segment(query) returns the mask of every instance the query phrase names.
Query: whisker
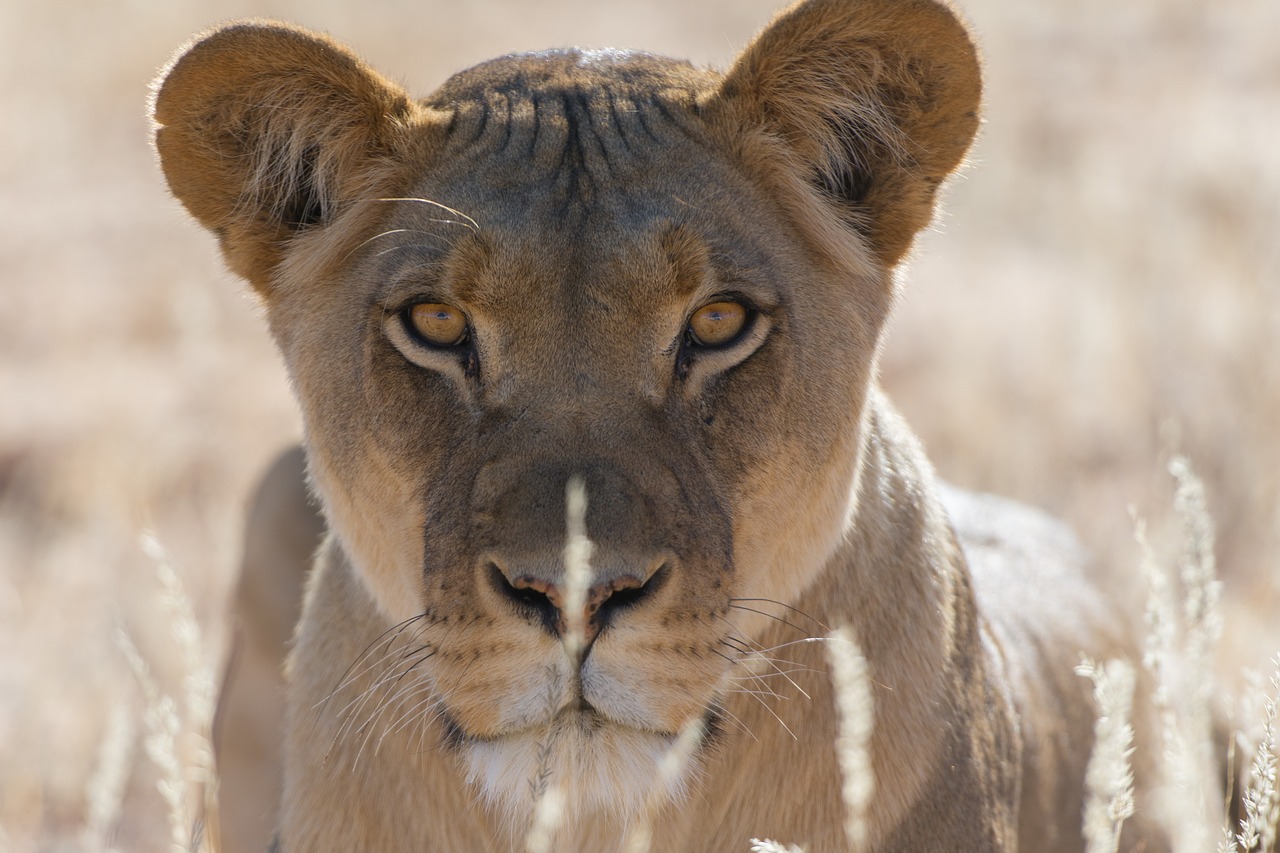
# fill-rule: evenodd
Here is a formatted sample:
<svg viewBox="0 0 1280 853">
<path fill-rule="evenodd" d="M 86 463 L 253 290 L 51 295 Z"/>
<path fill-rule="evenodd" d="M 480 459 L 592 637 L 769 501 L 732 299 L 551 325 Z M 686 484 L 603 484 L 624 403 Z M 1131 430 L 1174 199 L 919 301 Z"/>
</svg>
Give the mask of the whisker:
<svg viewBox="0 0 1280 853">
<path fill-rule="evenodd" d="M 421 244 L 415 243 L 407 243 L 396 245 L 380 251 L 374 256 L 380 258 L 397 251 L 402 251 L 410 249 L 421 248 Z M 422 270 L 432 269 L 435 265 L 425 265 Z"/>
<path fill-rule="evenodd" d="M 764 698 L 749 691 L 745 691 L 748 695 L 757 700 L 760 704 L 782 727 L 793 739 L 798 741 L 798 737 L 794 733 L 781 717 L 769 704 Z M 806 693 L 806 698 L 809 698 Z"/>
<path fill-rule="evenodd" d="M 434 654 L 434 649 L 414 660 L 427 647 L 423 646 L 410 653 L 402 651 L 398 652 L 394 662 L 388 666 L 387 672 L 367 686 L 354 697 L 337 713 L 343 720 L 329 748 L 346 737 L 358 719 L 362 717 L 365 706 L 374 698 L 378 696 L 379 707 L 357 727 L 356 731 L 364 731 L 371 721 L 390 698 L 386 696 L 385 687 L 389 681 L 396 685 L 409 671 Z M 380 660 L 387 660 L 386 655 Z"/>
<path fill-rule="evenodd" d="M 406 711 L 393 719 L 390 725 L 384 727 L 374 749 L 375 755 L 380 751 L 383 741 L 400 730 L 406 722 L 415 716 L 419 707 L 417 700 L 424 696 L 428 697 L 428 704 L 439 703 L 439 698 L 434 696 L 434 688 L 430 683 L 424 682 L 402 692 L 394 704 L 388 703 L 392 713 L 396 713 L 408 703 L 409 707 Z"/>
<path fill-rule="evenodd" d="M 422 706 L 422 710 L 416 722 L 418 729 L 418 751 L 414 754 L 419 755 L 425 754 L 429 748 L 425 740 L 431 721 L 444 717 L 444 700 L 438 699 L 432 703 L 426 703 Z"/>
<path fill-rule="evenodd" d="M 727 691 L 731 693 L 737 693 L 762 697 L 767 696 L 783 701 L 789 701 L 791 697 L 782 695 L 773 690 L 765 689 L 755 689 L 744 687 L 735 687 Z"/>
<path fill-rule="evenodd" d="M 789 676 L 789 672 L 798 670 L 783 670 L 769 661 L 776 671 L 771 673 L 760 673 L 748 671 L 741 675 L 731 675 L 727 672 L 724 680 L 727 685 L 741 685 L 752 684 L 753 688 L 763 693 L 767 693 L 780 699 L 791 698 L 777 692 L 774 688 L 766 679 L 781 677 L 798 690 L 803 695 L 809 698 L 807 693 L 798 687 Z"/>
<path fill-rule="evenodd" d="M 770 654 L 779 650 L 795 646 L 826 642 L 829 639 L 825 637 L 807 637 L 799 639 L 783 642 L 767 648 L 761 646 L 757 651 L 758 654 Z"/>
<path fill-rule="evenodd" d="M 379 720 L 392 708 L 398 708 L 405 700 L 405 692 L 397 690 L 389 694 L 385 691 L 379 690 L 382 697 L 375 710 L 356 732 L 365 732 L 352 766 L 358 766 L 362 756 L 368 745 Z M 410 671 L 429 657 L 433 653 L 429 653 L 412 663 L 396 680 L 395 685 Z M 375 748 L 375 754 L 385 735 L 384 727 L 384 736 L 380 737 Z M 409 693 L 415 692 L 410 689 Z"/>
<path fill-rule="evenodd" d="M 802 673 L 807 674 L 825 674 L 820 670 L 804 667 L 795 667 L 795 668 L 764 673 L 750 673 L 743 675 L 735 676 L 731 676 L 732 680 L 749 678 L 755 680 L 759 680 L 783 677 L 790 674 Z"/>
<path fill-rule="evenodd" d="M 720 639 L 720 643 L 736 651 L 745 656 L 756 653 L 756 650 L 752 648 L 744 641 L 730 636 L 727 636 Z"/>
<path fill-rule="evenodd" d="M 402 666 L 410 658 L 398 650 L 395 655 L 385 655 L 370 667 L 386 665 L 386 670 L 362 688 L 341 708 L 334 715 L 343 721 L 338 733 L 343 736 L 353 723 L 360 715 L 365 705 L 376 695 L 383 691 L 388 682 L 397 682 L 402 676 Z"/>
<path fill-rule="evenodd" d="M 364 240 L 354 247 L 342 258 L 343 263 L 366 245 L 382 238 L 399 234 L 413 234 L 441 241 L 441 236 L 432 232 L 419 229 L 405 228 L 397 228 L 383 231 Z M 397 248 L 404 248 L 407 246 L 398 246 Z M 430 220 L 434 222 L 444 220 Z"/>
<path fill-rule="evenodd" d="M 821 628 L 825 633 L 830 633 L 831 629 L 820 620 L 801 610 L 791 605 L 773 599 L 763 598 L 733 598 L 729 600 L 731 606 L 736 602 L 769 603 L 785 608 L 796 614 L 809 620 Z"/>
<path fill-rule="evenodd" d="M 734 724 L 736 728 L 752 739 L 754 741 L 759 742 L 758 738 L 750 728 L 737 716 L 722 706 L 716 709 L 718 715 L 728 719 Z"/>
<path fill-rule="evenodd" d="M 792 628 L 798 632 L 807 636 L 810 636 L 809 632 L 780 616 L 757 609 L 738 604 L 729 603 L 731 608 L 761 615 L 779 622 Z"/>
<path fill-rule="evenodd" d="M 384 733 L 380 741 L 389 735 L 394 734 L 406 726 L 416 717 L 421 715 L 421 711 L 425 707 L 434 709 L 442 704 L 440 698 L 434 695 L 431 685 L 425 683 L 417 689 L 406 693 L 400 704 L 410 699 L 419 699 L 424 696 L 429 697 L 426 702 L 415 701 L 410 703 L 408 708 Z"/>
<path fill-rule="evenodd" d="M 352 670 L 364 660 L 381 640 L 394 632 L 397 636 L 413 623 L 424 618 L 426 613 L 414 616 L 388 628 L 371 641 L 360 655 L 356 657 L 343 673 L 339 676 L 338 683 L 322 700 L 313 705 L 312 710 L 316 710 L 322 705 L 326 704 L 338 691 L 346 687 L 353 680 L 361 674 L 368 671 L 369 667 L 352 676 Z M 387 646 L 383 653 L 385 655 L 395 637 L 391 637 L 388 641 Z M 351 679 L 347 679 L 350 674 Z"/>
<path fill-rule="evenodd" d="M 384 202 L 408 202 L 425 204 L 445 211 L 463 219 L 465 223 L 455 220 L 431 220 L 451 224 L 464 225 L 472 229 L 475 233 L 479 233 L 480 227 L 474 219 L 462 212 L 436 201 L 423 198 L 411 197 L 390 197 L 377 199 L 373 201 Z"/>
<path fill-rule="evenodd" d="M 807 699 L 811 699 L 810 695 L 782 670 L 771 656 L 778 646 L 773 649 L 762 649 L 756 648 L 744 654 L 744 659 L 759 660 L 764 662 L 785 679 L 802 695 Z M 726 634 L 725 641 L 731 640 L 745 644 L 749 647 L 759 646 L 746 638 L 735 637 Z M 787 661 L 794 664 L 795 662 Z"/>
</svg>

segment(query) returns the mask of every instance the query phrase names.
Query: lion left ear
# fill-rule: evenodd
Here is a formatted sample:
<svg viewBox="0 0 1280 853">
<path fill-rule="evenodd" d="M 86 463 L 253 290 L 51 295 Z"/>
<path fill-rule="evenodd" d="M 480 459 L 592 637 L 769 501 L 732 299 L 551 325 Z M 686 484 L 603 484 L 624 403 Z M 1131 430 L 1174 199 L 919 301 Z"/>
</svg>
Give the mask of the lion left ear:
<svg viewBox="0 0 1280 853">
<path fill-rule="evenodd" d="M 908 250 L 916 233 L 931 220 L 938 185 L 961 161 L 978 129 L 981 83 L 977 52 L 964 26 L 947 6 L 932 0 L 803 0 L 779 15 L 742 54 L 706 107 L 742 129 L 760 129 L 782 141 L 786 160 L 806 171 L 805 178 L 838 212 L 844 221 L 863 235 L 879 260 L 888 267 L 896 264 Z"/>
<path fill-rule="evenodd" d="M 396 152 L 406 137 L 406 131 L 420 111 L 402 90 L 368 68 L 350 51 L 326 37 L 293 26 L 269 21 L 244 21 L 213 30 L 186 48 L 159 79 L 153 106 L 156 145 L 170 189 L 203 225 L 218 235 L 228 265 L 265 294 L 270 291 L 273 274 L 292 238 L 312 227 L 326 225 L 348 201 L 370 194 L 396 162 Z"/>
</svg>

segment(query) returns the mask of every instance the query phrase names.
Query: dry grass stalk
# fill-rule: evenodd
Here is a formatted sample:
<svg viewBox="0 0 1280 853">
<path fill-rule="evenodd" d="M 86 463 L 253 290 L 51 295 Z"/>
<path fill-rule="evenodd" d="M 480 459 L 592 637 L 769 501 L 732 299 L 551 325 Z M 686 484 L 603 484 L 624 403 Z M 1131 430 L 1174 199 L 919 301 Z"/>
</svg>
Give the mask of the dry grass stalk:
<svg viewBox="0 0 1280 853">
<path fill-rule="evenodd" d="M 130 704 L 121 700 L 114 706 L 101 742 L 94 772 L 86 789 L 86 798 L 90 809 L 81 837 L 83 849 L 90 850 L 114 851 L 109 834 L 119 815 L 126 785 L 133 762 L 133 752 L 136 736 L 135 725 Z M 1 843 L 0 850 L 7 849 Z"/>
<path fill-rule="evenodd" d="M 825 646 L 830 666 L 838 719 L 838 731 L 835 747 L 843 781 L 841 793 L 845 809 L 845 831 L 852 848 L 859 851 L 867 844 L 866 813 L 875 787 L 870 757 L 870 741 L 874 724 L 874 707 L 866 661 L 848 629 L 842 626 L 831 633 Z"/>
<path fill-rule="evenodd" d="M 1182 647 L 1177 654 L 1184 678 L 1177 710 L 1180 723 L 1175 744 L 1173 776 L 1182 794 L 1176 810 L 1183 817 L 1175 835 L 1176 849 L 1194 851 L 1210 849 L 1218 822 L 1213 811 L 1217 796 L 1210 781 L 1219 778 L 1212 739 L 1213 651 L 1222 632 L 1220 609 L 1221 585 L 1216 576 L 1214 524 L 1207 508 L 1203 484 L 1185 457 L 1175 455 L 1168 467 L 1176 482 L 1175 509 L 1183 530 L 1183 544 L 1179 562 L 1182 609 Z"/>
<path fill-rule="evenodd" d="M 1234 786 L 1237 776 L 1238 758 L 1237 741 L 1242 737 L 1242 733 L 1237 733 L 1233 731 L 1228 740 L 1226 768 L 1227 785 L 1223 805 L 1223 819 L 1221 829 L 1221 835 L 1217 848 L 1217 853 L 1238 853 L 1239 848 L 1230 816 L 1230 805 L 1235 794 Z"/>
<path fill-rule="evenodd" d="M 1169 470 L 1177 482 L 1175 508 L 1183 527 L 1185 545 L 1178 566 L 1183 589 L 1183 612 L 1185 623 L 1188 663 L 1204 665 L 1197 672 L 1208 673 L 1212 651 L 1222 632 L 1222 622 L 1219 610 L 1221 583 L 1216 580 L 1215 535 L 1213 522 L 1207 507 L 1203 484 L 1185 457 L 1177 456 L 1170 461 Z M 1207 701 L 1212 691 L 1211 683 L 1203 682 L 1198 685 L 1197 700 L 1204 700 L 1206 721 L 1208 716 Z"/>
<path fill-rule="evenodd" d="M 531 799 L 533 803 L 533 818 L 525 837 L 526 853 L 547 853 L 554 848 L 555 835 L 563 822 L 566 803 L 563 790 L 551 783 L 552 773 L 551 763 L 557 736 L 556 719 L 559 691 L 558 676 L 552 667 L 547 667 L 547 702 L 548 720 L 543 738 L 538 745 L 538 759 L 534 778 L 530 780 Z"/>
<path fill-rule="evenodd" d="M 565 637 L 565 645 L 572 664 L 576 670 L 585 644 L 585 625 L 584 620 L 588 591 L 593 583 L 590 562 L 593 546 L 586 529 L 587 498 L 585 484 L 579 476 L 572 476 L 566 485 L 566 542 L 564 552 L 564 561 L 566 577 L 565 590 L 565 617 L 567 629 Z"/>
<path fill-rule="evenodd" d="M 163 546 L 152 533 L 144 533 L 140 538 L 140 547 L 154 562 L 163 593 L 163 599 L 170 616 L 170 628 L 180 654 L 183 671 L 184 699 L 187 723 L 200 750 L 193 770 L 208 772 L 212 767 L 212 747 L 206 734 L 211 731 L 213 713 L 216 705 L 216 686 L 211 663 L 206 655 L 203 637 L 190 600 Z"/>
<path fill-rule="evenodd" d="M 593 545 L 587 534 L 586 525 L 587 498 L 585 484 L 581 477 L 574 475 L 566 485 L 566 538 L 563 556 L 565 571 L 565 592 L 563 617 L 565 621 L 564 645 L 570 664 L 571 678 L 577 690 L 578 670 L 586 643 L 585 607 L 592 580 L 590 561 Z M 567 804 L 562 790 L 551 783 L 551 763 L 557 740 L 557 714 L 562 686 L 558 674 L 553 670 L 548 672 L 548 725 L 543 741 L 540 745 L 537 774 L 530 784 L 534 803 L 534 818 L 525 840 L 528 853 L 543 853 L 552 849 L 555 835 L 565 820 Z"/>
<path fill-rule="evenodd" d="M 559 677 L 553 667 L 547 667 L 547 680 L 546 703 L 548 720 L 542 740 L 538 743 L 538 758 L 534 777 L 530 781 L 531 798 L 535 806 L 535 814 L 539 802 L 547 793 L 550 787 L 552 771 L 551 762 L 556 736 L 556 712 L 559 702 Z"/>
<path fill-rule="evenodd" d="M 1160 790 L 1159 815 L 1173 838 L 1191 837 L 1204 842 L 1202 823 L 1195 814 L 1181 809 L 1185 793 L 1195 785 L 1194 762 L 1187 758 L 1187 743 L 1180 714 L 1183 692 L 1177 671 L 1179 653 L 1178 636 L 1181 625 L 1174 578 L 1169 570 L 1158 561 L 1146 536 L 1145 521 L 1134 517 L 1135 535 L 1141 554 L 1141 567 L 1148 589 L 1145 610 L 1146 637 L 1142 664 L 1151 676 L 1153 685 L 1151 700 L 1158 719 L 1162 766 L 1166 784 Z M 1192 851 L 1192 846 L 1180 846 L 1175 842 L 1175 850 Z"/>
<path fill-rule="evenodd" d="M 110 841 L 111 828 L 120 814 L 120 804 L 124 799 L 124 788 L 133 767 L 133 745 L 137 734 L 134 730 L 133 711 L 128 702 L 120 701 L 112 708 L 97 754 L 97 761 L 84 792 L 84 798 L 88 803 L 88 813 L 81 835 L 81 846 L 87 850 L 115 850 Z M 6 848 L 0 844 L 0 851 Z"/>
<path fill-rule="evenodd" d="M 1220 611 L 1221 583 L 1216 580 L 1215 537 L 1213 522 L 1206 504 L 1203 484 L 1184 457 L 1179 456 L 1170 461 L 1169 469 L 1177 481 L 1175 508 L 1183 528 L 1184 542 L 1179 564 L 1179 577 L 1182 587 L 1184 642 L 1183 658 L 1194 681 L 1190 686 L 1191 722 L 1196 733 L 1206 736 L 1197 740 L 1203 751 L 1203 766 L 1212 766 L 1210 701 L 1214 690 L 1211 678 L 1213 650 L 1223 631 Z"/>
<path fill-rule="evenodd" d="M 1185 458 L 1177 456 L 1168 467 L 1176 482 L 1175 507 L 1184 534 L 1176 576 L 1154 558 L 1141 521 L 1135 521 L 1137 538 L 1142 551 L 1142 568 L 1149 587 L 1145 614 L 1147 633 L 1143 665 L 1152 675 L 1155 688 L 1152 700 L 1158 715 L 1161 753 L 1166 784 L 1160 793 L 1159 817 L 1168 829 L 1175 850 L 1196 853 L 1214 848 L 1213 839 L 1218 836 L 1217 796 L 1212 783 L 1218 776 L 1212 737 L 1213 649 L 1221 634 L 1220 584 L 1216 579 L 1213 523 L 1207 508 L 1202 484 Z"/>
<path fill-rule="evenodd" d="M 157 787 L 167 806 L 171 847 L 177 853 L 193 850 L 188 829 L 192 824 L 189 820 L 185 794 L 185 776 L 178 754 L 178 739 L 182 730 L 176 704 L 172 698 L 161 691 L 151 674 L 150 669 L 127 632 L 122 627 L 116 634 L 117 644 L 133 671 L 143 691 L 145 701 L 144 724 L 147 734 L 144 740 L 144 750 L 160 772 Z"/>
<path fill-rule="evenodd" d="M 682 727 L 680 735 L 658 762 L 658 783 L 650 791 L 639 819 L 627 832 L 622 848 L 625 853 L 648 853 L 652 844 L 651 822 L 673 791 L 680 791 L 682 778 L 689 763 L 706 736 L 706 727 L 703 719 L 694 717 Z"/>
<path fill-rule="evenodd" d="M 188 597 L 159 540 L 148 533 L 140 537 L 141 549 L 154 561 L 169 618 L 169 627 L 178 645 L 183 671 L 183 706 L 160 688 L 136 645 L 123 627 L 117 630 L 117 644 L 141 686 L 145 702 L 144 723 L 147 734 L 144 740 L 145 752 L 159 770 L 158 788 L 167 806 L 171 848 L 176 851 L 200 851 L 217 847 L 205 837 L 205 826 L 216 819 L 216 778 L 209 736 L 216 696 L 213 670 L 204 653 L 204 641 Z M 188 806 L 187 790 L 189 782 L 199 786 L 198 808 L 193 816 Z"/>
<path fill-rule="evenodd" d="M 1094 745 L 1086 773 L 1086 801 L 1083 819 L 1088 853 L 1116 853 L 1124 821 L 1134 813 L 1135 806 L 1133 786 L 1134 780 L 1130 759 L 1133 752 L 1134 733 L 1131 724 L 1135 677 L 1133 667 L 1123 660 L 1110 660 L 1100 667 L 1086 656 L 1075 669 L 1078 675 L 1092 679 L 1098 712 L 1094 733 Z"/>
<path fill-rule="evenodd" d="M 804 853 L 803 849 L 795 845 L 787 845 L 768 839 L 756 839 L 752 838 L 750 849 L 751 853 Z"/>
<path fill-rule="evenodd" d="M 677 788 L 689 763 L 706 736 L 706 727 L 702 718 L 695 717 L 689 720 L 683 727 L 680 735 L 671 747 L 663 756 L 658 765 L 658 772 L 660 784 L 654 791 L 659 795 Z"/>
<path fill-rule="evenodd" d="M 204 640 L 190 600 L 162 544 L 154 534 L 145 533 L 139 538 L 142 549 L 154 562 L 163 593 L 163 599 L 170 616 L 170 627 L 179 649 L 183 672 L 186 740 L 191 750 L 187 770 L 189 780 L 199 787 L 199 808 L 195 818 L 196 834 L 207 828 L 217 832 L 217 780 L 211 737 L 214 711 L 216 707 L 216 683 L 213 666 L 205 651 Z"/>
<path fill-rule="evenodd" d="M 1280 791 L 1277 786 L 1277 717 L 1280 704 L 1280 655 L 1273 659 L 1274 670 L 1270 680 L 1271 690 L 1262 701 L 1262 729 L 1252 749 L 1253 756 L 1243 794 L 1244 814 L 1235 840 L 1241 853 L 1273 853 L 1276 843 L 1277 823 L 1280 819 Z"/>
<path fill-rule="evenodd" d="M 527 853 L 550 853 L 554 848 L 554 838 L 564 818 L 565 800 L 563 791 L 557 786 L 547 786 L 538 799 L 535 806 L 533 823 L 525 839 Z"/>
<path fill-rule="evenodd" d="M 1148 588 L 1144 616 L 1146 630 L 1142 665 L 1153 677 L 1153 702 L 1162 715 L 1169 710 L 1172 697 L 1172 676 L 1170 670 L 1170 658 L 1175 652 L 1178 617 L 1175 595 L 1169 572 L 1160 565 L 1146 536 L 1146 525 L 1144 520 L 1134 515 L 1131 507 L 1136 540 L 1141 554 L 1141 571 Z"/>
<path fill-rule="evenodd" d="M 652 845 L 652 833 L 650 817 L 646 814 L 641 820 L 629 828 L 622 847 L 623 853 L 649 853 Z"/>
</svg>

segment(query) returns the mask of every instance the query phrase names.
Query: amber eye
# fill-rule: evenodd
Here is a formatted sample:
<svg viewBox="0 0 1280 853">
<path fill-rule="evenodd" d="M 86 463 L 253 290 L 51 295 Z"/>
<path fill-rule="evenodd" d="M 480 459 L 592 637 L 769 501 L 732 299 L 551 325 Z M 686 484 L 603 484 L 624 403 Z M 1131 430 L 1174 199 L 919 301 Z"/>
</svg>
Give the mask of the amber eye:
<svg viewBox="0 0 1280 853">
<path fill-rule="evenodd" d="M 419 337 L 428 343 L 436 346 L 447 347 L 460 345 L 466 341 L 468 329 L 466 317 L 458 308 L 447 304 L 437 303 L 420 303 L 412 306 L 405 310 L 404 319 L 408 328 Z"/>
<path fill-rule="evenodd" d="M 691 341 L 699 346 L 712 347 L 723 346 L 735 340 L 744 330 L 749 316 L 747 307 L 739 303 L 727 301 L 718 301 L 699 308 L 690 319 L 688 328 Z"/>
</svg>

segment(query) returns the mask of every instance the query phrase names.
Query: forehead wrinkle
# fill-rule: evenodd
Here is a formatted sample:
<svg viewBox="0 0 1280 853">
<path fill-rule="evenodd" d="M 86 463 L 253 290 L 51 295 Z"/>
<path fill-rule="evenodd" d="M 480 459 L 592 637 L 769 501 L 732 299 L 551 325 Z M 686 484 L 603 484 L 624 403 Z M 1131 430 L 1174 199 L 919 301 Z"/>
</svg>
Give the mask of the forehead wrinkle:
<svg viewBox="0 0 1280 853">
<path fill-rule="evenodd" d="M 664 169 L 675 146 L 690 143 L 689 129 L 671 116 L 679 107 L 659 103 L 669 95 L 661 92 L 636 92 L 632 86 L 611 84 L 607 77 L 597 75 L 580 82 L 572 79 L 469 93 L 465 101 L 452 105 L 455 120 L 443 161 L 455 163 L 459 182 L 468 177 L 501 192 L 520 192 L 524 201 L 547 203 L 558 216 L 604 206 L 603 197 L 627 190 L 643 173 Z"/>
</svg>

